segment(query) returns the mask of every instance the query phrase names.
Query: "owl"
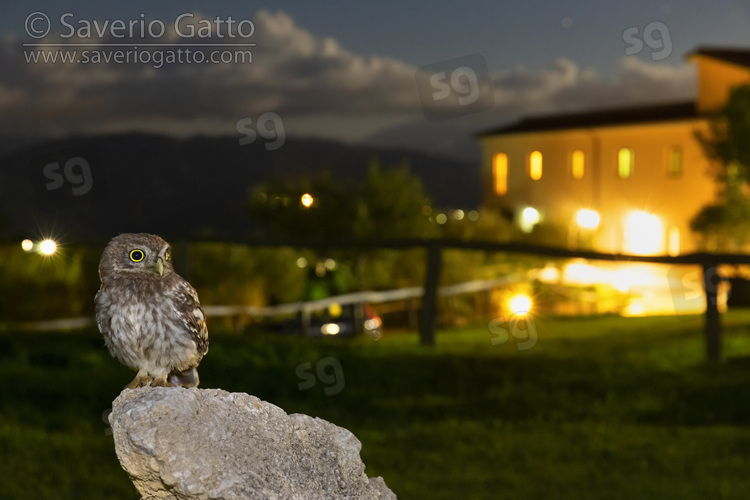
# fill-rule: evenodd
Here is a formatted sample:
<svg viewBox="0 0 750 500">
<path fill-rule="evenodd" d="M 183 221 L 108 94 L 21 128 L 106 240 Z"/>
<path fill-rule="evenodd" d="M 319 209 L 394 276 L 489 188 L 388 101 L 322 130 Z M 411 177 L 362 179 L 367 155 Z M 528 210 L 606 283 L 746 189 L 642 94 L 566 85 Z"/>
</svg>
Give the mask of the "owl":
<svg viewBox="0 0 750 500">
<path fill-rule="evenodd" d="M 173 270 L 169 244 L 159 236 L 143 233 L 127 233 L 113 238 L 104 249 L 99 265 L 100 288 L 95 297 L 95 308 L 98 327 L 112 356 L 139 373 L 126 387 L 131 389 L 148 385 L 195 387 L 199 382 L 197 366 L 208 350 L 208 337 L 205 319 L 197 294 L 191 285 Z"/>
</svg>

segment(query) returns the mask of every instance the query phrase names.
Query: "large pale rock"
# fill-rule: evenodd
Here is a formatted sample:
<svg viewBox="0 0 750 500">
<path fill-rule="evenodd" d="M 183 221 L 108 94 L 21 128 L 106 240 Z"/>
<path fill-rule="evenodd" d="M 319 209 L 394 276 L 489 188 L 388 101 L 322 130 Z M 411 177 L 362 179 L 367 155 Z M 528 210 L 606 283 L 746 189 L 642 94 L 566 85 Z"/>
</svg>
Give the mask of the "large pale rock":
<svg viewBox="0 0 750 500">
<path fill-rule="evenodd" d="M 321 419 L 299 414 L 288 415 L 280 408 L 248 394 L 211 389 L 157 388 L 123 390 L 115 401 L 109 419 L 112 427 L 116 452 L 121 464 L 145 499 L 389 499 L 397 499 L 381 478 L 367 478 L 360 456 L 361 444 L 351 432 Z"/>
</svg>

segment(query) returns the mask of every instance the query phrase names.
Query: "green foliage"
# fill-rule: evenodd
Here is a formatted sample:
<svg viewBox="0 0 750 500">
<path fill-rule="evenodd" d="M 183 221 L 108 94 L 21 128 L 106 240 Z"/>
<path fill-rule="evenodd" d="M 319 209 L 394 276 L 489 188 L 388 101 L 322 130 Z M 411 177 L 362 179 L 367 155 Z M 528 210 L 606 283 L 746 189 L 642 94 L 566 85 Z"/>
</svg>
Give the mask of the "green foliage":
<svg viewBox="0 0 750 500">
<path fill-rule="evenodd" d="M 93 314 L 93 297 L 98 287 L 98 270 L 99 251 L 90 248 L 64 245 L 59 245 L 57 251 L 51 256 L 40 255 L 35 252 L 24 252 L 19 243 L 0 245 L 0 322 L 41 320 Z"/>
<path fill-rule="evenodd" d="M 702 246 L 709 250 L 740 251 L 750 240 L 750 202 L 748 180 L 750 180 L 750 123 L 750 85 L 742 85 L 733 89 L 726 104 L 719 114 L 709 122 L 709 134 L 696 133 L 696 137 L 708 158 L 714 163 L 714 176 L 720 188 L 717 194 L 717 202 L 706 206 L 691 220 L 691 229 L 702 237 Z"/>
<path fill-rule="evenodd" d="M 747 139 L 750 135 L 750 85 L 739 85 L 732 90 L 726 104 L 718 115 L 709 124 L 709 135 L 697 133 L 697 137 L 703 148 L 708 158 L 720 164 L 719 176 L 726 176 L 728 167 L 733 164 L 738 166 L 737 178 L 747 181 L 750 177 L 750 144 Z"/>
<path fill-rule="evenodd" d="M 349 179 L 333 178 L 329 171 L 310 178 L 281 179 L 256 187 L 250 194 L 248 207 L 252 214 L 262 225 L 266 235 L 295 240 L 299 239 L 315 242 L 356 238 L 365 240 L 424 237 L 435 235 L 436 229 L 422 213 L 422 208 L 429 205 L 429 199 L 419 178 L 411 174 L 407 164 L 383 170 L 374 159 L 370 164 L 367 176 L 359 184 Z M 312 195 L 313 203 L 307 208 L 301 201 L 305 193 Z"/>
</svg>

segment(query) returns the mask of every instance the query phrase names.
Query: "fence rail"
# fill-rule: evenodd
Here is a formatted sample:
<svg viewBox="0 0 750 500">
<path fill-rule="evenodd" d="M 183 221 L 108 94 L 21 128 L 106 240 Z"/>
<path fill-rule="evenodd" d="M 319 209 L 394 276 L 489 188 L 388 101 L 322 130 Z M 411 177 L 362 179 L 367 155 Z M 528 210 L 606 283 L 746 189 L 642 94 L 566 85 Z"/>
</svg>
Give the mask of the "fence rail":
<svg viewBox="0 0 750 500">
<path fill-rule="evenodd" d="M 234 238 L 231 243 L 262 247 L 279 247 L 284 246 L 322 250 L 334 248 L 345 248 L 366 250 L 410 248 L 423 248 L 426 253 L 426 273 L 423 287 L 414 287 L 398 292 L 404 294 L 403 298 L 422 296 L 421 322 L 419 326 L 421 344 L 434 346 L 437 314 L 437 297 L 451 288 L 439 287 L 439 278 L 442 265 L 442 251 L 447 248 L 525 254 L 558 258 L 577 258 L 589 260 L 628 263 L 651 263 L 701 266 L 703 274 L 703 287 L 706 301 L 705 320 L 705 337 L 707 358 L 716 361 L 721 360 L 721 328 L 719 312 L 717 306 L 717 290 L 711 281 L 715 274 L 715 267 L 724 264 L 738 265 L 750 263 L 750 254 L 737 254 L 696 252 L 677 256 L 661 255 L 636 255 L 577 250 L 523 243 L 475 241 L 448 239 L 346 240 L 318 240 L 276 239 Z M 218 315 L 238 312 L 256 315 L 264 315 L 280 311 L 293 312 L 334 302 L 332 297 L 312 306 L 311 303 L 296 303 L 266 308 L 255 308 L 244 306 L 213 306 L 207 312 Z M 59 325 L 87 324 L 82 317 L 39 323 L 41 329 L 54 329 Z M 380 297 L 378 293 L 396 293 L 391 292 L 360 292 L 340 297 L 336 300 L 373 300 Z M 226 239 L 208 239 L 193 239 L 191 242 L 231 242 Z M 189 246 L 188 241 L 174 236 L 173 241 Z M 462 284 L 468 290 L 474 285 Z"/>
</svg>

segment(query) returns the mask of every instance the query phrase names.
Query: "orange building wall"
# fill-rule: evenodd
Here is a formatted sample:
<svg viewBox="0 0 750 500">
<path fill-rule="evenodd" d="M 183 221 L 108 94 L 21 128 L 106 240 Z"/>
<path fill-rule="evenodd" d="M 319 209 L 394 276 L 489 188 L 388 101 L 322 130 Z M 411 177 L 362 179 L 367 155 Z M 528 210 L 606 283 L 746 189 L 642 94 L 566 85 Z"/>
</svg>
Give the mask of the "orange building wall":
<svg viewBox="0 0 750 500">
<path fill-rule="evenodd" d="M 731 89 L 739 85 L 750 83 L 750 69 L 699 55 L 694 55 L 689 59 L 697 64 L 698 70 L 698 89 L 697 108 L 699 112 L 715 111 L 719 109 L 726 103 Z"/>
<path fill-rule="evenodd" d="M 695 251 L 696 245 L 688 223 L 704 205 L 713 201 L 715 192 L 713 180 L 708 174 L 709 165 L 694 137 L 694 131 L 707 128 L 702 120 L 675 122 L 490 136 L 483 139 L 482 170 L 485 182 L 485 199 L 490 206 L 503 206 L 519 213 L 526 205 L 538 209 L 544 221 L 568 227 L 569 235 L 579 230 L 575 222 L 575 213 L 582 208 L 597 210 L 601 217 L 600 227 L 594 232 L 595 249 L 608 252 L 624 252 L 624 216 L 632 210 L 643 210 L 658 216 L 663 224 L 663 244 L 660 253 L 667 253 L 667 233 L 670 227 L 677 227 L 680 235 L 680 253 Z M 494 194 L 492 179 L 492 157 L 499 152 L 507 153 L 509 162 L 508 191 L 503 197 Z M 621 147 L 632 148 L 635 157 L 633 175 L 627 179 L 620 179 L 617 173 L 617 154 Z M 683 172 L 681 176 L 672 179 L 668 174 L 669 150 L 674 144 L 682 147 Z M 543 174 L 540 180 L 531 180 L 528 173 L 528 156 L 534 149 L 543 153 Z M 570 159 L 575 149 L 583 149 L 585 156 L 585 173 L 582 179 L 573 179 Z"/>
</svg>

